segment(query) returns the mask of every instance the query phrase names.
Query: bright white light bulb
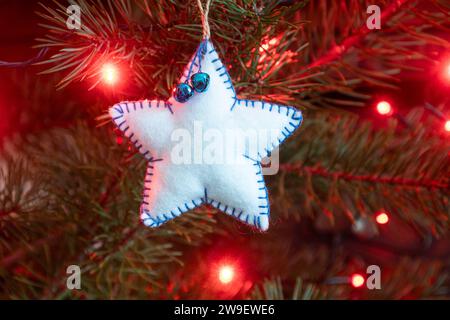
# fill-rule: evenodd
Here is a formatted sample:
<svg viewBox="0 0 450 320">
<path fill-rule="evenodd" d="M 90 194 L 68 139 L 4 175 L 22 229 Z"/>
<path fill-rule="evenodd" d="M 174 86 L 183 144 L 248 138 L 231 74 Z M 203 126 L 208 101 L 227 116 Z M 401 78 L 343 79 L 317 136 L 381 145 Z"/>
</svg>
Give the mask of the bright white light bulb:
<svg viewBox="0 0 450 320">
<path fill-rule="evenodd" d="M 108 63 L 104 65 L 102 69 L 102 75 L 103 81 L 109 85 L 114 85 L 116 82 L 117 84 L 118 76 L 118 71 L 115 65 Z"/>
<path fill-rule="evenodd" d="M 226 284 L 230 283 L 233 280 L 234 276 L 234 268 L 228 265 L 224 265 L 226 266 L 222 266 L 219 270 L 219 279 L 221 283 Z"/>
</svg>

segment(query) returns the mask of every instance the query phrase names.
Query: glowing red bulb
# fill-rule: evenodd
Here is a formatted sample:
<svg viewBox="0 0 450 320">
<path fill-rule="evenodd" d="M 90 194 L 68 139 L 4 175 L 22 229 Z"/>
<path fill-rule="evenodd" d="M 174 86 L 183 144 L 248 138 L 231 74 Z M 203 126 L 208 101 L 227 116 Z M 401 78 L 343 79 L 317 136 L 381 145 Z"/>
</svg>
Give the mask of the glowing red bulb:
<svg viewBox="0 0 450 320">
<path fill-rule="evenodd" d="M 220 267 L 219 270 L 218 274 L 219 280 L 222 284 L 226 284 L 230 283 L 233 280 L 235 275 L 235 271 L 233 267 L 229 265 L 224 265 Z"/>
<path fill-rule="evenodd" d="M 383 225 L 383 224 L 387 224 L 389 221 L 389 217 L 385 212 L 381 212 L 377 214 L 375 218 L 377 223 Z"/>
<path fill-rule="evenodd" d="M 364 285 L 365 280 L 363 276 L 359 274 L 353 274 L 351 277 L 351 283 L 353 287 L 358 288 Z"/>
<path fill-rule="evenodd" d="M 448 132 L 450 132 L 450 120 L 447 120 L 444 125 L 444 130 Z"/>
<path fill-rule="evenodd" d="M 445 69 L 444 74 L 447 79 L 450 80 L 450 62 L 446 65 Z"/>
<path fill-rule="evenodd" d="M 379 101 L 376 107 L 379 114 L 384 115 L 388 115 L 392 114 L 392 107 L 390 103 L 386 101 Z"/>
<path fill-rule="evenodd" d="M 103 66 L 101 71 L 102 75 L 102 78 L 105 83 L 109 85 L 113 85 L 117 83 L 118 79 L 118 71 L 116 66 L 110 63 L 108 63 Z"/>
</svg>

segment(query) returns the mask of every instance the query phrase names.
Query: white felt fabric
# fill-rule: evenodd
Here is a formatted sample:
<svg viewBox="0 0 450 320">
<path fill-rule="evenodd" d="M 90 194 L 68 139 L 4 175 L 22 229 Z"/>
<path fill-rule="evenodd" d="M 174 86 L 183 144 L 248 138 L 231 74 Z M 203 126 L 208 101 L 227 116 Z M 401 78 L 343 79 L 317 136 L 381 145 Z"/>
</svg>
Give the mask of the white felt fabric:
<svg viewBox="0 0 450 320">
<path fill-rule="evenodd" d="M 145 179 L 141 216 L 143 223 L 151 227 L 156 227 L 201 204 L 208 204 L 262 230 L 267 230 L 269 225 L 269 205 L 268 194 L 261 171 L 261 159 L 266 156 L 298 128 L 302 120 L 301 112 L 293 108 L 260 101 L 241 100 L 237 98 L 228 73 L 218 56 L 211 42 L 207 40 L 206 53 L 201 61 L 202 71 L 210 74 L 210 87 L 205 93 L 196 93 L 186 103 L 179 103 L 172 98 L 167 101 L 147 101 L 123 102 L 110 107 L 110 114 L 114 122 L 149 161 Z M 189 67 L 189 63 L 180 82 L 185 82 Z M 194 63 L 193 73 L 198 72 L 198 64 Z M 238 143 L 224 143 L 229 138 Z M 192 148 L 182 148 L 190 141 Z M 255 141 L 255 133 L 262 138 Z M 225 159 L 233 152 L 232 158 Z M 207 157 L 212 154 L 218 157 Z"/>
</svg>

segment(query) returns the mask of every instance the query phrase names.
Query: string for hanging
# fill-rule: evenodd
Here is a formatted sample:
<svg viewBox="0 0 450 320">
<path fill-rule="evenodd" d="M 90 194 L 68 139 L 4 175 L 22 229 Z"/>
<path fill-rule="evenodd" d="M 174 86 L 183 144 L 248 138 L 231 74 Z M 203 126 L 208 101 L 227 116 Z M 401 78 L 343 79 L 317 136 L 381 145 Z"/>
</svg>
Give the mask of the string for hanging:
<svg viewBox="0 0 450 320">
<path fill-rule="evenodd" d="M 207 0 L 205 8 L 203 8 L 201 1 L 202 0 L 197 0 L 197 4 L 198 4 L 201 15 L 203 28 L 203 38 L 205 39 L 209 39 L 210 37 L 210 29 L 208 20 L 208 16 L 210 7 L 212 0 Z"/>
<path fill-rule="evenodd" d="M 173 90 L 173 96 L 176 101 L 183 104 L 196 94 L 202 93 L 208 90 L 210 81 L 210 77 L 208 73 L 202 72 L 202 61 L 207 50 L 207 44 L 210 37 L 210 29 L 208 19 L 209 10 L 212 0 L 207 0 L 204 8 L 202 5 L 202 0 L 196 0 L 201 14 L 203 30 L 203 38 L 193 58 L 190 63 L 188 72 L 183 83 L 179 83 Z M 198 68 L 195 71 L 194 66 Z"/>
</svg>

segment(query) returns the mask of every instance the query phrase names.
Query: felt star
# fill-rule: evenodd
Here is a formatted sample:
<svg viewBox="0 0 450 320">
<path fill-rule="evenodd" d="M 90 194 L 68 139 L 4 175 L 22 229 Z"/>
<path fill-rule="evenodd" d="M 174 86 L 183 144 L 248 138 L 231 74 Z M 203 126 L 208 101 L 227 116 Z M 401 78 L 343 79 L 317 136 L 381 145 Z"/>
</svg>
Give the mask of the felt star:
<svg viewBox="0 0 450 320">
<path fill-rule="evenodd" d="M 186 212 L 204 204 L 210 205 L 264 231 L 268 229 L 270 208 L 267 190 L 262 173 L 261 160 L 266 157 L 298 128 L 302 121 L 301 112 L 292 107 L 261 101 L 238 99 L 226 68 L 221 61 L 210 40 L 204 40 L 183 73 L 179 83 L 185 83 L 189 75 L 200 70 L 210 75 L 210 86 L 206 92 L 196 93 L 186 102 L 180 103 L 173 98 L 163 101 L 153 100 L 129 101 L 118 103 L 110 108 L 110 114 L 114 123 L 131 141 L 148 161 L 144 184 L 143 199 L 140 210 L 141 219 L 146 226 L 156 227 Z M 225 142 L 232 135 L 236 143 L 225 147 Z M 234 153 L 233 160 L 226 159 L 230 153 Z M 191 148 L 184 148 L 186 141 L 190 142 Z M 200 49 L 203 53 L 198 60 Z M 263 139 L 255 138 L 263 135 Z"/>
</svg>

